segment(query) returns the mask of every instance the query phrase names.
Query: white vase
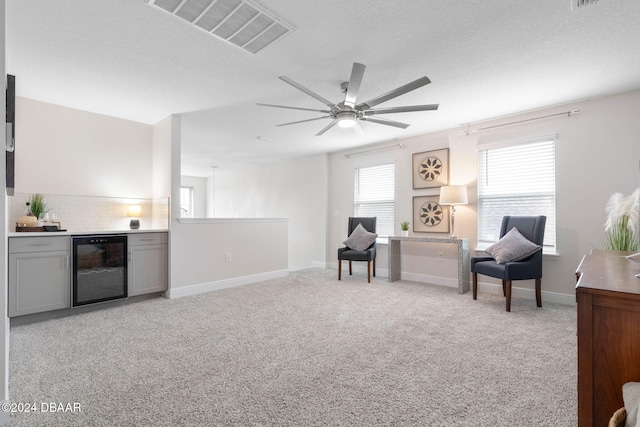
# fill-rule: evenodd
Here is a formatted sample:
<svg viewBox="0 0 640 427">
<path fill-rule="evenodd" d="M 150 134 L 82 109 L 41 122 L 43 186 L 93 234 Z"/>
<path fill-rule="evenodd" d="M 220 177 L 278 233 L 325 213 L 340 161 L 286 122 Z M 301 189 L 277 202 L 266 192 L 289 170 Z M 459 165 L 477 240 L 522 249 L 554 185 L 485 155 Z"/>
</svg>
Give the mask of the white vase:
<svg viewBox="0 0 640 427">
<path fill-rule="evenodd" d="M 408 237 L 409 233 L 408 235 L 409 231 L 407 230 L 401 230 L 402 236 L 404 237 Z"/>
</svg>

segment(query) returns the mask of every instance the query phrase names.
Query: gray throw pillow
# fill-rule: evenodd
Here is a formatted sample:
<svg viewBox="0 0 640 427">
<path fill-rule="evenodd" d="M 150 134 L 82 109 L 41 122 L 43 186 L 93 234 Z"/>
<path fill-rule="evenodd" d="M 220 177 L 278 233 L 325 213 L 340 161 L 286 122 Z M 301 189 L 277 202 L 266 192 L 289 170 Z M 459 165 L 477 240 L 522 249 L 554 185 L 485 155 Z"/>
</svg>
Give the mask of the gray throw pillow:
<svg viewBox="0 0 640 427">
<path fill-rule="evenodd" d="M 526 258 L 542 248 L 540 246 L 535 244 L 522 235 L 516 227 L 514 227 L 502 237 L 499 241 L 485 249 L 485 252 L 495 259 L 497 264 L 504 264 L 510 262 L 518 261 Z"/>
<path fill-rule="evenodd" d="M 372 233 L 368 231 L 359 223 L 348 238 L 343 242 L 348 248 L 358 251 L 364 251 L 375 241 L 377 237 L 377 233 Z"/>
</svg>

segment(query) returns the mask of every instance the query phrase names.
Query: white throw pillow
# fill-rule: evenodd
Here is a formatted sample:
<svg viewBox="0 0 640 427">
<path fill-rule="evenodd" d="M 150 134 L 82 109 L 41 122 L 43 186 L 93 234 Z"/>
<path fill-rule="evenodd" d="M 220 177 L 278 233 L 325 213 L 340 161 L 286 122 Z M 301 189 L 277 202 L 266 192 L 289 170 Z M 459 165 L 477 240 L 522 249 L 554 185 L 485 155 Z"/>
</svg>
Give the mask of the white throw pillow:
<svg viewBox="0 0 640 427">
<path fill-rule="evenodd" d="M 377 237 L 377 233 L 372 233 L 368 231 L 359 223 L 348 238 L 343 242 L 348 248 L 358 251 L 364 251 L 375 241 Z"/>
<path fill-rule="evenodd" d="M 495 259 L 497 264 L 504 264 L 510 262 L 518 261 L 526 258 L 542 248 L 540 246 L 535 244 L 522 235 L 516 227 L 514 227 L 502 237 L 499 241 L 485 249 L 485 252 Z"/>
</svg>

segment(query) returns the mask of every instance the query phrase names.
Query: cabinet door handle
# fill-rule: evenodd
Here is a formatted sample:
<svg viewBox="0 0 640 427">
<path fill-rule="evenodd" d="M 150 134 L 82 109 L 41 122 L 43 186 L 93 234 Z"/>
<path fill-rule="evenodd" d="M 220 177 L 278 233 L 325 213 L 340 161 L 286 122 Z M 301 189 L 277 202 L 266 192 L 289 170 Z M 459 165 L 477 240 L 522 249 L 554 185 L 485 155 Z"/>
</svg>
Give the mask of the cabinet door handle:
<svg viewBox="0 0 640 427">
<path fill-rule="evenodd" d="M 65 269 L 69 269 L 70 267 L 69 259 L 70 259 L 69 255 L 66 255 L 65 258 Z"/>
<path fill-rule="evenodd" d="M 42 242 L 38 242 L 36 243 L 29 243 L 28 246 L 48 246 L 52 244 L 50 243 Z"/>
<path fill-rule="evenodd" d="M 139 240 L 144 241 L 153 241 L 157 239 L 153 238 L 142 238 Z"/>
<path fill-rule="evenodd" d="M 128 257 L 129 262 L 132 262 L 133 260 L 133 253 L 134 252 L 130 251 L 129 250 Z"/>
</svg>

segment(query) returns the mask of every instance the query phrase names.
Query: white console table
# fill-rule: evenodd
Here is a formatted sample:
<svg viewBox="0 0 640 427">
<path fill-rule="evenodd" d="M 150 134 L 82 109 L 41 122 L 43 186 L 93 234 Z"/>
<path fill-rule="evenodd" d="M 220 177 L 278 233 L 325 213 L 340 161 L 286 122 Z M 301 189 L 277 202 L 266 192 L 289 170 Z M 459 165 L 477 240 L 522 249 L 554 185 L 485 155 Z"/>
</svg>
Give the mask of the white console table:
<svg viewBox="0 0 640 427">
<path fill-rule="evenodd" d="M 469 239 L 465 238 L 442 238 L 407 236 L 408 237 L 398 236 L 390 236 L 388 239 L 389 244 L 388 249 L 388 282 L 400 280 L 401 276 L 401 241 L 432 243 L 437 243 L 456 244 L 458 247 L 458 293 L 463 294 L 470 290 L 470 262 Z"/>
</svg>

